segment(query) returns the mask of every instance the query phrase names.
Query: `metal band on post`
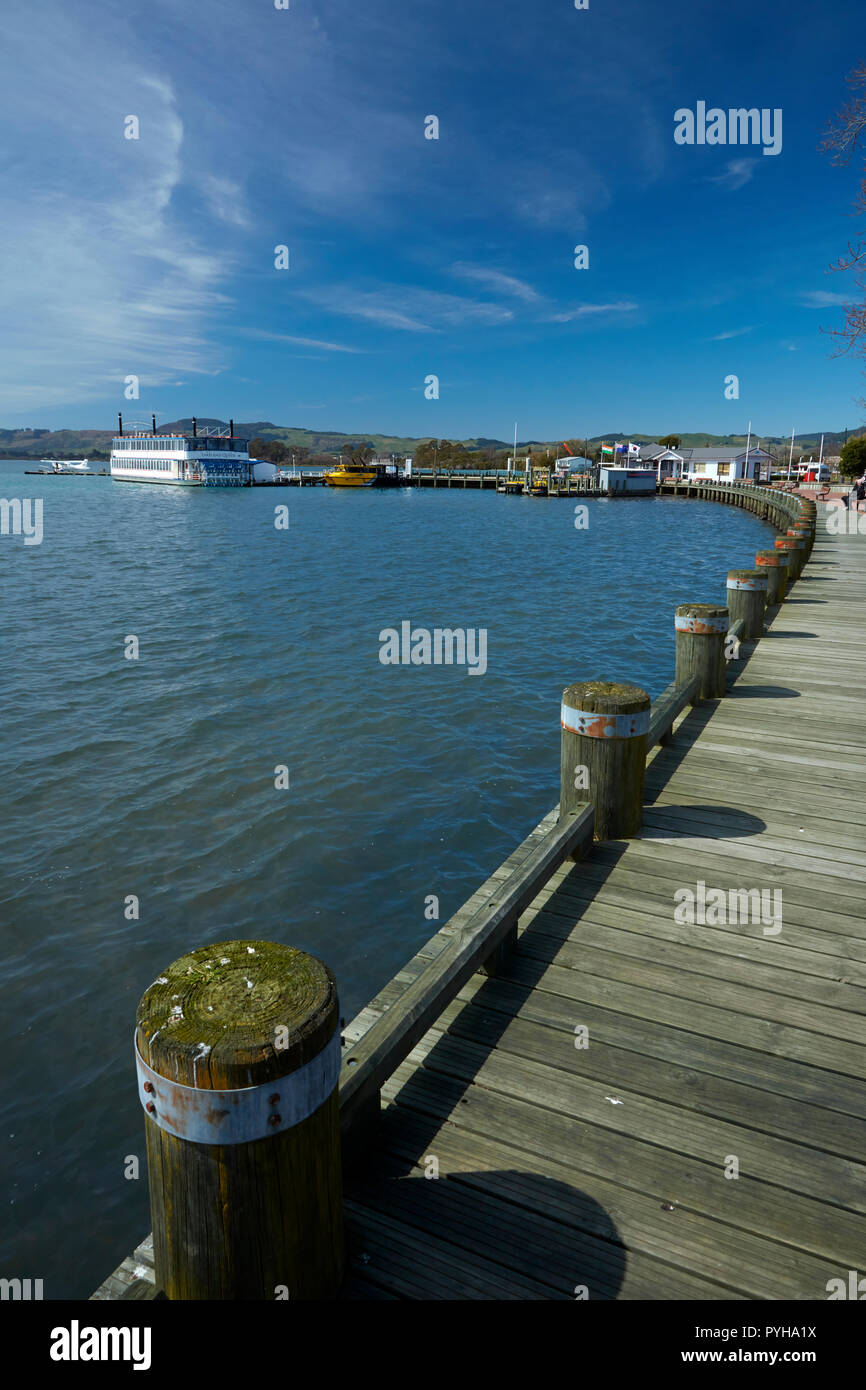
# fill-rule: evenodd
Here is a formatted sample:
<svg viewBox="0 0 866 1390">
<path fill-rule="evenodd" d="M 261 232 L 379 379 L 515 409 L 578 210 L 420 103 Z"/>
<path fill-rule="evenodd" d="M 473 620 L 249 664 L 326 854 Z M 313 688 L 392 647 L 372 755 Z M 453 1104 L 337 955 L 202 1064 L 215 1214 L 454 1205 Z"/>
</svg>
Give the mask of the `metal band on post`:
<svg viewBox="0 0 866 1390">
<path fill-rule="evenodd" d="M 768 586 L 768 582 L 765 576 L 745 579 L 727 578 L 727 590 L 738 590 L 750 592 L 765 591 Z"/>
<path fill-rule="evenodd" d="M 726 634 L 728 627 L 728 616 L 727 610 L 718 616 L 701 618 L 694 616 L 675 614 L 675 631 L 698 635 L 709 635 Z"/>
<path fill-rule="evenodd" d="M 561 707 L 561 727 L 581 736 L 604 739 L 624 739 L 638 737 L 648 733 L 650 721 L 650 710 L 627 714 L 604 714 L 574 709 L 563 703 Z"/>
<path fill-rule="evenodd" d="M 169 1134 L 196 1144 L 229 1145 L 251 1142 L 278 1134 L 299 1124 L 322 1105 L 337 1085 L 341 1063 L 341 1036 L 338 1028 L 324 1049 L 307 1063 L 278 1081 L 268 1080 L 255 1086 L 230 1090 L 206 1090 L 189 1086 L 162 1076 L 147 1065 L 136 1047 L 135 1052 L 140 1103 L 152 1121 Z"/>
</svg>

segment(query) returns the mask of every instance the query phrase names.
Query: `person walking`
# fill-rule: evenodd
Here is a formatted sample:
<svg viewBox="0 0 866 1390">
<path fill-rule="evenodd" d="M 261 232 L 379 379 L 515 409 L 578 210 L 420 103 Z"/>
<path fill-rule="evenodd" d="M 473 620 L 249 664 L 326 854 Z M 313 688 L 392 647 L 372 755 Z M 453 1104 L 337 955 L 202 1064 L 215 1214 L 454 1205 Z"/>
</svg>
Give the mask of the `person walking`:
<svg viewBox="0 0 866 1390">
<path fill-rule="evenodd" d="M 855 481 L 856 501 L 855 509 L 858 513 L 861 509 L 860 503 L 866 501 L 866 471 L 862 476 Z"/>
</svg>

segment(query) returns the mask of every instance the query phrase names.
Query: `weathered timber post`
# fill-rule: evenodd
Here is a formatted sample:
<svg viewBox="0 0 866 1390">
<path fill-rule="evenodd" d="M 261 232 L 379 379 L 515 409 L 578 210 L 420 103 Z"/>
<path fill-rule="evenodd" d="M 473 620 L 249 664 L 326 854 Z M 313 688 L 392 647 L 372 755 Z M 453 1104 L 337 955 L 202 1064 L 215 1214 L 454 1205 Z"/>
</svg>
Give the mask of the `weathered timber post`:
<svg viewBox="0 0 866 1390">
<path fill-rule="evenodd" d="M 730 569 L 727 578 L 727 595 L 731 626 L 739 619 L 744 620 L 743 636 L 745 640 L 755 640 L 763 634 L 763 616 L 767 598 L 768 584 L 766 569 Z"/>
<path fill-rule="evenodd" d="M 343 1274 L 342 1188 L 337 1084 L 341 1044 L 336 982 L 327 965 L 300 950 L 263 941 L 232 941 L 196 949 L 170 966 L 144 993 L 137 1013 L 136 1058 L 140 1101 L 144 1107 L 157 1284 L 173 1300 L 319 1300 L 335 1296 Z"/>
<path fill-rule="evenodd" d="M 807 544 L 806 539 L 792 524 L 787 529 L 787 536 L 794 539 L 795 543 L 795 561 L 796 573 L 795 577 L 799 579 L 805 565 L 807 557 L 806 548 Z"/>
<path fill-rule="evenodd" d="M 624 683 L 589 681 L 570 686 L 563 693 L 561 708 L 561 815 L 591 801 L 594 807 L 594 837 L 597 841 L 634 836 L 642 823 L 643 790 L 651 703 L 649 695 L 639 687 Z"/>
<path fill-rule="evenodd" d="M 781 603 L 785 597 L 788 558 L 784 552 L 774 549 L 757 551 L 755 558 L 756 567 L 765 569 L 768 581 L 767 606 L 774 605 Z"/>
<path fill-rule="evenodd" d="M 808 559 L 813 545 L 814 537 L 814 526 L 811 520 L 806 518 L 798 518 L 793 524 L 792 530 L 794 534 L 802 537 L 805 542 L 805 558 Z"/>
<path fill-rule="evenodd" d="M 697 603 L 687 603 L 677 607 L 675 613 L 676 654 L 675 685 L 684 686 L 695 674 L 700 677 L 699 697 L 703 699 L 721 698 L 725 693 L 725 640 L 729 625 L 729 611 L 727 607 Z"/>
<path fill-rule="evenodd" d="M 787 535 L 777 536 L 774 542 L 774 548 L 786 554 L 788 558 L 787 588 L 788 592 L 797 576 L 798 543 L 796 539 Z"/>
</svg>

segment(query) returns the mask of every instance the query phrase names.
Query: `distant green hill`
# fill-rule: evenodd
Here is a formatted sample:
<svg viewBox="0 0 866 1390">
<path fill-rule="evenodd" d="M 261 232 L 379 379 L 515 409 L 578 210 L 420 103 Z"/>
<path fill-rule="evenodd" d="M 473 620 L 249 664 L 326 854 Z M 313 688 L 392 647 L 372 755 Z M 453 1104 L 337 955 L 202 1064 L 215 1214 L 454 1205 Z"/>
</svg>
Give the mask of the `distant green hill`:
<svg viewBox="0 0 866 1390">
<path fill-rule="evenodd" d="M 377 453 L 409 455 L 432 436 L 417 437 L 358 432 L 316 431 L 299 427 L 284 426 L 261 421 L 235 421 L 235 435 L 249 439 L 280 440 L 286 444 L 304 447 L 315 453 L 338 454 L 345 443 L 370 443 Z M 108 457 L 114 429 L 58 430 L 35 428 L 30 430 L 0 429 L 0 456 L 29 458 L 79 456 L 101 459 Z M 708 433 L 682 433 L 680 437 L 682 447 L 723 446 L 745 446 L 747 435 L 716 435 Z M 591 437 L 592 444 L 616 440 L 653 443 L 660 432 L 612 431 Z M 469 450 L 510 450 L 514 441 L 480 437 L 451 441 L 462 444 Z M 844 431 L 825 431 L 825 452 L 837 452 L 845 438 Z M 191 434 L 192 417 L 170 422 L 160 422 L 159 429 Z M 818 447 L 821 431 L 795 435 L 795 443 L 802 448 Z M 229 422 L 213 418 L 198 417 L 198 429 L 227 428 Z M 518 450 L 556 445 L 557 440 L 520 440 Z M 759 435 L 762 444 L 785 446 L 787 438 Z M 848 432 L 849 437 L 866 434 L 866 425 Z M 670 429 L 661 433 L 677 433 Z"/>
</svg>

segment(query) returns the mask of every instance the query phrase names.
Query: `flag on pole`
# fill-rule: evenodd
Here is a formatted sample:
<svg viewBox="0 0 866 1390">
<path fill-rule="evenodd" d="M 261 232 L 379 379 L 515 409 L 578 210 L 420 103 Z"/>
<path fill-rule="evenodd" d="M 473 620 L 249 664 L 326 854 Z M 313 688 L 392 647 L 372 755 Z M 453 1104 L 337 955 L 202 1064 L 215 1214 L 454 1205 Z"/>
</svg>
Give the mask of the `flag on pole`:
<svg viewBox="0 0 866 1390">
<path fill-rule="evenodd" d="M 611 455 L 615 452 L 612 446 L 603 445 L 600 452 L 604 455 Z"/>
</svg>

